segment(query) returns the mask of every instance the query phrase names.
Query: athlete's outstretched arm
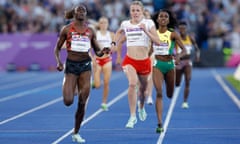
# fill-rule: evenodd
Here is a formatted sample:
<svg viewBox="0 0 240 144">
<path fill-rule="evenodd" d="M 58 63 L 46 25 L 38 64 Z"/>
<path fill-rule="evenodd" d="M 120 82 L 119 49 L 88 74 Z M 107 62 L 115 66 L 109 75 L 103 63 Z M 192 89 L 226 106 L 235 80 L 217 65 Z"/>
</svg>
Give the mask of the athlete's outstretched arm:
<svg viewBox="0 0 240 144">
<path fill-rule="evenodd" d="M 92 32 L 91 44 L 96 55 L 100 57 L 104 55 L 103 50 L 102 52 L 96 38 L 96 34 L 94 30 L 91 28 L 90 28 Z"/>
<path fill-rule="evenodd" d="M 60 34 L 57 40 L 56 45 L 54 49 L 55 58 L 57 63 L 57 69 L 60 71 L 64 70 L 63 69 L 63 65 L 60 58 L 60 53 L 61 49 L 63 46 L 67 38 L 67 26 L 65 26 L 61 29 Z"/>
<path fill-rule="evenodd" d="M 121 58 L 122 48 L 122 44 L 126 41 L 126 37 L 124 35 L 123 37 L 124 31 L 122 29 L 118 29 L 116 32 L 115 36 L 113 40 L 114 45 L 115 44 L 114 48 L 115 47 L 114 49 L 116 49 L 117 55 L 116 63 L 119 64 L 121 63 Z"/>
<path fill-rule="evenodd" d="M 196 55 L 196 60 L 197 62 L 200 61 L 200 50 L 198 46 L 194 37 L 192 36 L 190 36 L 190 39 L 194 47 Z"/>
<path fill-rule="evenodd" d="M 179 57 L 181 57 L 185 55 L 186 55 L 186 49 L 183 43 L 182 42 L 180 37 L 178 33 L 174 32 L 172 33 L 173 35 L 173 39 L 175 39 L 176 43 L 182 50 L 180 54 L 179 53 Z"/>
</svg>

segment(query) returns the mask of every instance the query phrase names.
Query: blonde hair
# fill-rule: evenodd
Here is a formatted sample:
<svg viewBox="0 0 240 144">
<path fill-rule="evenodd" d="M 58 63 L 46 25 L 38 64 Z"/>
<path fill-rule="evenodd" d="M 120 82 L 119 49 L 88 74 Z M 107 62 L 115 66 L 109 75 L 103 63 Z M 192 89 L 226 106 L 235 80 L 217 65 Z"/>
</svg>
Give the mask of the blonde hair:
<svg viewBox="0 0 240 144">
<path fill-rule="evenodd" d="M 148 9 L 144 9 L 144 12 L 143 13 L 145 18 L 151 19 L 151 14 L 149 10 Z"/>
<path fill-rule="evenodd" d="M 135 5 L 137 5 L 141 7 L 143 11 L 144 9 L 144 7 L 142 2 L 140 1 L 138 1 L 136 0 L 132 2 L 130 6 Z"/>
</svg>

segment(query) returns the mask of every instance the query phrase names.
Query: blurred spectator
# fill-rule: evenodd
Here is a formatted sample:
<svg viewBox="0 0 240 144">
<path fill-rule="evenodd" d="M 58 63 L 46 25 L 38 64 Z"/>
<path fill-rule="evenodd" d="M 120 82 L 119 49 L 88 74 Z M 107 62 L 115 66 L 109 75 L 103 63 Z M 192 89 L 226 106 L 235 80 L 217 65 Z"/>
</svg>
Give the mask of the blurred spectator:
<svg viewBox="0 0 240 144">
<path fill-rule="evenodd" d="M 235 26 L 233 30 L 230 34 L 230 43 L 232 52 L 231 53 L 230 59 L 227 61 L 226 66 L 231 67 L 237 67 L 240 63 L 240 25 L 236 25 L 238 26 Z"/>
<path fill-rule="evenodd" d="M 63 16 L 65 10 L 81 3 L 85 4 L 88 10 L 88 16 L 91 21 L 95 21 L 101 16 L 105 16 L 110 19 L 109 24 L 110 30 L 115 31 L 119 26 L 119 22 L 129 17 L 129 13 L 128 8 L 131 2 L 127 0 L 0 0 L 0 33 L 54 33 L 59 32 L 59 28 L 66 24 L 66 21 Z M 222 51 L 224 41 L 223 39 L 225 36 L 232 35 L 231 31 L 240 25 L 240 0 L 163 0 L 142 0 L 145 6 L 152 14 L 162 8 L 167 8 L 172 10 L 176 15 L 178 19 L 186 21 L 191 27 L 190 31 L 196 34 L 196 39 L 199 46 L 206 49 L 213 49 L 217 51 Z"/>
</svg>

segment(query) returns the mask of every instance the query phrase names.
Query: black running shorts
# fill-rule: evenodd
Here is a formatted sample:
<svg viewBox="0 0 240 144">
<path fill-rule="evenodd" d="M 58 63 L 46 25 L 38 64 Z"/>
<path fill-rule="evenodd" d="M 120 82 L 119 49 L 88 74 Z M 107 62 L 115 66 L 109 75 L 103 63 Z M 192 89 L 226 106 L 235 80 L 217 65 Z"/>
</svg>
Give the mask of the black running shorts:
<svg viewBox="0 0 240 144">
<path fill-rule="evenodd" d="M 66 64 L 65 71 L 63 71 L 67 74 L 70 73 L 74 74 L 78 76 L 83 72 L 86 71 L 90 71 L 91 69 L 91 59 L 89 59 L 82 61 L 78 62 L 80 61 L 73 61 L 68 59 L 66 60 Z"/>
</svg>

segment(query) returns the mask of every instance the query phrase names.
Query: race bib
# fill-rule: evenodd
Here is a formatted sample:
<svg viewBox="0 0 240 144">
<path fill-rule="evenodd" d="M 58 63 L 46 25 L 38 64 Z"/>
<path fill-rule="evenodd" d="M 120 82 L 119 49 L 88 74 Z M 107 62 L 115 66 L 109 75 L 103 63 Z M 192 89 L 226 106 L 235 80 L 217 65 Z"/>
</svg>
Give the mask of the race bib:
<svg viewBox="0 0 240 144">
<path fill-rule="evenodd" d="M 159 45 L 154 44 L 153 46 L 154 50 L 154 54 L 159 55 L 169 55 L 169 44 L 167 43 L 162 43 Z"/>
<path fill-rule="evenodd" d="M 88 52 L 90 48 L 90 41 L 89 37 L 80 35 L 78 34 L 74 34 L 72 35 L 71 44 L 71 49 L 72 51 L 81 52 Z"/>
<path fill-rule="evenodd" d="M 127 30 L 126 28 L 127 43 L 128 46 L 140 46 L 144 45 L 142 46 L 146 45 L 145 43 L 146 39 L 145 41 L 145 35 L 144 31 L 140 28 L 128 28 Z"/>
<path fill-rule="evenodd" d="M 186 50 L 186 54 L 189 55 L 191 54 L 192 46 L 190 45 L 185 45 Z M 178 48 L 178 53 L 181 53 L 182 49 L 180 48 Z"/>
</svg>

